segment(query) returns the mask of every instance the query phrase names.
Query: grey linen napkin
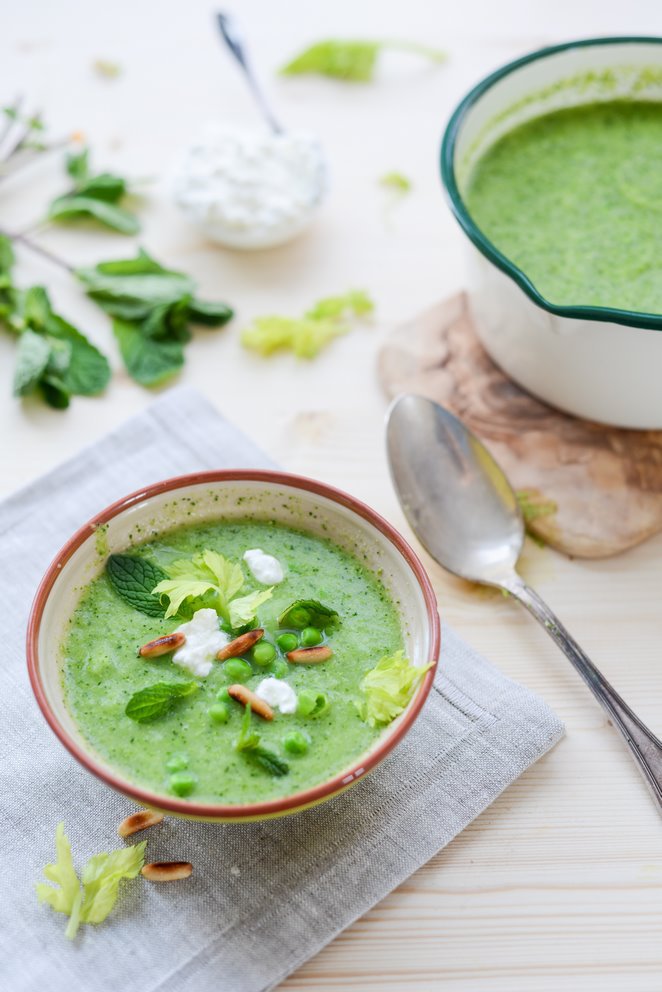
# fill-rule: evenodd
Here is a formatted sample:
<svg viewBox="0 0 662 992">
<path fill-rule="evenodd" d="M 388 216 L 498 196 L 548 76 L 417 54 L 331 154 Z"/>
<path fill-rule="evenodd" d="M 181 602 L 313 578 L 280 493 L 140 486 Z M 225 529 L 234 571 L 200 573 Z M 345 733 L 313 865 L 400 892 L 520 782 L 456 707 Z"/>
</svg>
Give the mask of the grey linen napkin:
<svg viewBox="0 0 662 992">
<path fill-rule="evenodd" d="M 102 926 L 84 926 L 74 944 L 64 938 L 65 917 L 37 904 L 33 886 L 45 864 L 54 859 L 54 826 L 64 819 L 78 868 L 95 852 L 119 847 L 116 826 L 134 807 L 83 770 L 60 745 L 40 715 L 29 688 L 24 659 L 24 636 L 30 603 L 42 573 L 65 539 L 96 511 L 135 488 L 173 474 L 222 467 L 269 467 L 269 461 L 194 392 L 177 389 L 86 451 L 0 504 L 0 595 L 5 619 L 0 677 L 0 827 L 3 847 L 0 869 L 0 988 L 9 992 L 29 990 L 104 992 L 133 989 L 150 992 L 264 992 L 277 984 L 434 855 L 561 737 L 563 725 L 539 698 L 500 674 L 444 626 L 440 673 L 424 711 L 405 741 L 368 777 L 344 795 L 320 807 L 284 819 L 244 825 L 211 825 L 170 819 L 147 833 L 149 859 L 189 859 L 195 867 L 191 880 L 162 886 L 138 881 L 125 883 L 116 909 Z"/>
</svg>

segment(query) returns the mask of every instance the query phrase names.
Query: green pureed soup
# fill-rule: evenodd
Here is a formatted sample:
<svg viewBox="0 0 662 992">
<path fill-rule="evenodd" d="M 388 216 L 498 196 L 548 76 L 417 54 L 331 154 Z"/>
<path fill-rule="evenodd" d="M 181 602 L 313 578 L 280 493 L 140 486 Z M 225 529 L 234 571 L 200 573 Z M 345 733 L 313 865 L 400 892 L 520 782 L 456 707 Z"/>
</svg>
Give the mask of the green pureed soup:
<svg viewBox="0 0 662 992">
<path fill-rule="evenodd" d="M 62 648 L 65 700 L 82 734 L 98 754 L 136 784 L 193 801 L 238 804 L 272 799 L 313 787 L 345 768 L 369 747 L 412 696 L 426 669 L 413 667 L 402 654 L 403 640 L 397 609 L 377 576 L 332 542 L 278 524 L 246 520 L 180 527 L 108 560 L 106 570 L 85 589 L 70 620 Z M 185 645 L 156 657 L 138 656 L 140 646 L 183 627 Z M 218 662 L 214 652 L 250 629 L 264 630 L 264 635 L 238 657 Z M 235 698 L 238 684 L 258 693 L 273 708 L 274 720 L 265 720 Z M 313 651 L 294 661 L 289 651 Z"/>
<path fill-rule="evenodd" d="M 575 107 L 543 115 L 519 126 L 498 140 L 475 165 L 465 198 L 472 219 L 500 251 L 524 272 L 547 301 L 562 305 L 589 305 L 662 314 L 662 103 L 621 100 Z"/>
</svg>

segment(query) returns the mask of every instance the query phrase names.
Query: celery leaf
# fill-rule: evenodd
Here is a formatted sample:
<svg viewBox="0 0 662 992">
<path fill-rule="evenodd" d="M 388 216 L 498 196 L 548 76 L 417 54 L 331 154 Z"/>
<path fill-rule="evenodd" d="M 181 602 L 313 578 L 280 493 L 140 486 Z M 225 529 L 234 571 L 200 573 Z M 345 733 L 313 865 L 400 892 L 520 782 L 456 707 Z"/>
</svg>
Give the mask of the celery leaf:
<svg viewBox="0 0 662 992">
<path fill-rule="evenodd" d="M 165 617 L 175 616 L 185 602 L 211 594 L 213 598 L 209 605 L 213 606 L 227 624 L 234 629 L 252 621 L 260 604 L 272 596 L 271 589 L 256 592 L 237 598 L 246 581 L 240 565 L 229 561 L 217 552 L 208 549 L 187 560 L 177 560 L 167 567 L 168 578 L 160 582 L 153 590 L 154 595 L 167 597 L 170 602 Z"/>
<path fill-rule="evenodd" d="M 360 684 L 360 688 L 364 698 L 356 704 L 360 717 L 373 727 L 386 725 L 403 712 L 421 681 L 431 665 L 419 667 L 413 666 L 400 650 L 389 656 L 382 657 L 374 668 L 365 675 Z"/>
<path fill-rule="evenodd" d="M 302 52 L 283 67 L 280 71 L 283 75 L 317 74 L 352 82 L 372 82 L 379 54 L 385 49 L 396 49 L 410 52 L 426 57 L 435 62 L 445 61 L 445 54 L 438 50 L 416 43 L 401 41 L 348 40 L 333 39 L 317 42 Z"/>
</svg>

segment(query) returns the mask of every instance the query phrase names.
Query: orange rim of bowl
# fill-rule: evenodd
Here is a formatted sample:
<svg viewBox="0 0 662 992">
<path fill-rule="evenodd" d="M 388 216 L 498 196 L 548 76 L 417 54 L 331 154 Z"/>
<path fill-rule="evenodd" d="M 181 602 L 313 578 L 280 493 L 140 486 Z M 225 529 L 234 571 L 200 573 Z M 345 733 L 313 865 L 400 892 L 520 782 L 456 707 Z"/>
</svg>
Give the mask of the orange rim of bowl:
<svg viewBox="0 0 662 992">
<path fill-rule="evenodd" d="M 73 535 L 51 562 L 36 592 L 29 618 L 26 643 L 28 672 L 33 692 L 44 717 L 60 741 L 81 765 L 112 788 L 133 799 L 142 806 L 154 807 L 191 818 L 217 819 L 226 821 L 254 819 L 288 813 L 331 797 L 374 768 L 402 739 L 418 717 L 432 686 L 439 658 L 440 640 L 440 625 L 435 594 L 421 561 L 408 543 L 386 520 L 364 503 L 340 490 L 309 478 L 275 471 L 218 470 L 177 476 L 142 488 L 120 499 L 93 517 Z M 410 567 L 424 598 L 431 644 L 430 659 L 431 666 L 395 730 L 364 757 L 340 773 L 312 788 L 273 800 L 257 803 L 225 805 L 213 803 L 194 803 L 147 790 L 114 773 L 99 763 L 69 735 L 53 713 L 42 682 L 39 657 L 38 642 L 44 607 L 63 567 L 97 528 L 107 523 L 131 507 L 153 497 L 191 486 L 225 482 L 258 482 L 293 488 L 326 498 L 348 509 L 366 521 L 390 541 Z"/>
</svg>

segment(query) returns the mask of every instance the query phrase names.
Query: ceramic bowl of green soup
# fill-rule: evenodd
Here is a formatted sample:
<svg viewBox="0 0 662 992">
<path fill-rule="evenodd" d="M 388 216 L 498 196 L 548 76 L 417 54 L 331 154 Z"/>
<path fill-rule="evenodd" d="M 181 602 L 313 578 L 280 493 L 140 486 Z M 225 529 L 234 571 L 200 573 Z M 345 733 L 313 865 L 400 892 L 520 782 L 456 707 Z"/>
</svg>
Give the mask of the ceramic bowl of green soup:
<svg viewBox="0 0 662 992">
<path fill-rule="evenodd" d="M 625 428 L 662 428 L 662 157 L 662 38 L 623 38 L 588 39 L 541 50 L 503 67 L 475 86 L 456 109 L 444 135 L 441 156 L 442 177 L 452 209 L 471 243 L 468 296 L 476 331 L 490 355 L 515 381 L 540 398 L 572 414 Z"/>
<path fill-rule="evenodd" d="M 34 601 L 27 639 L 28 668 L 35 696 L 50 726 L 76 759 L 98 778 L 143 806 L 199 820 L 242 821 L 292 813 L 332 797 L 358 781 L 383 759 L 411 728 L 432 685 L 439 652 L 439 624 L 435 596 L 420 561 L 401 536 L 370 508 L 340 491 L 306 479 L 274 472 L 220 471 L 171 479 L 127 496 L 98 515 L 71 538 L 48 569 Z"/>
</svg>

